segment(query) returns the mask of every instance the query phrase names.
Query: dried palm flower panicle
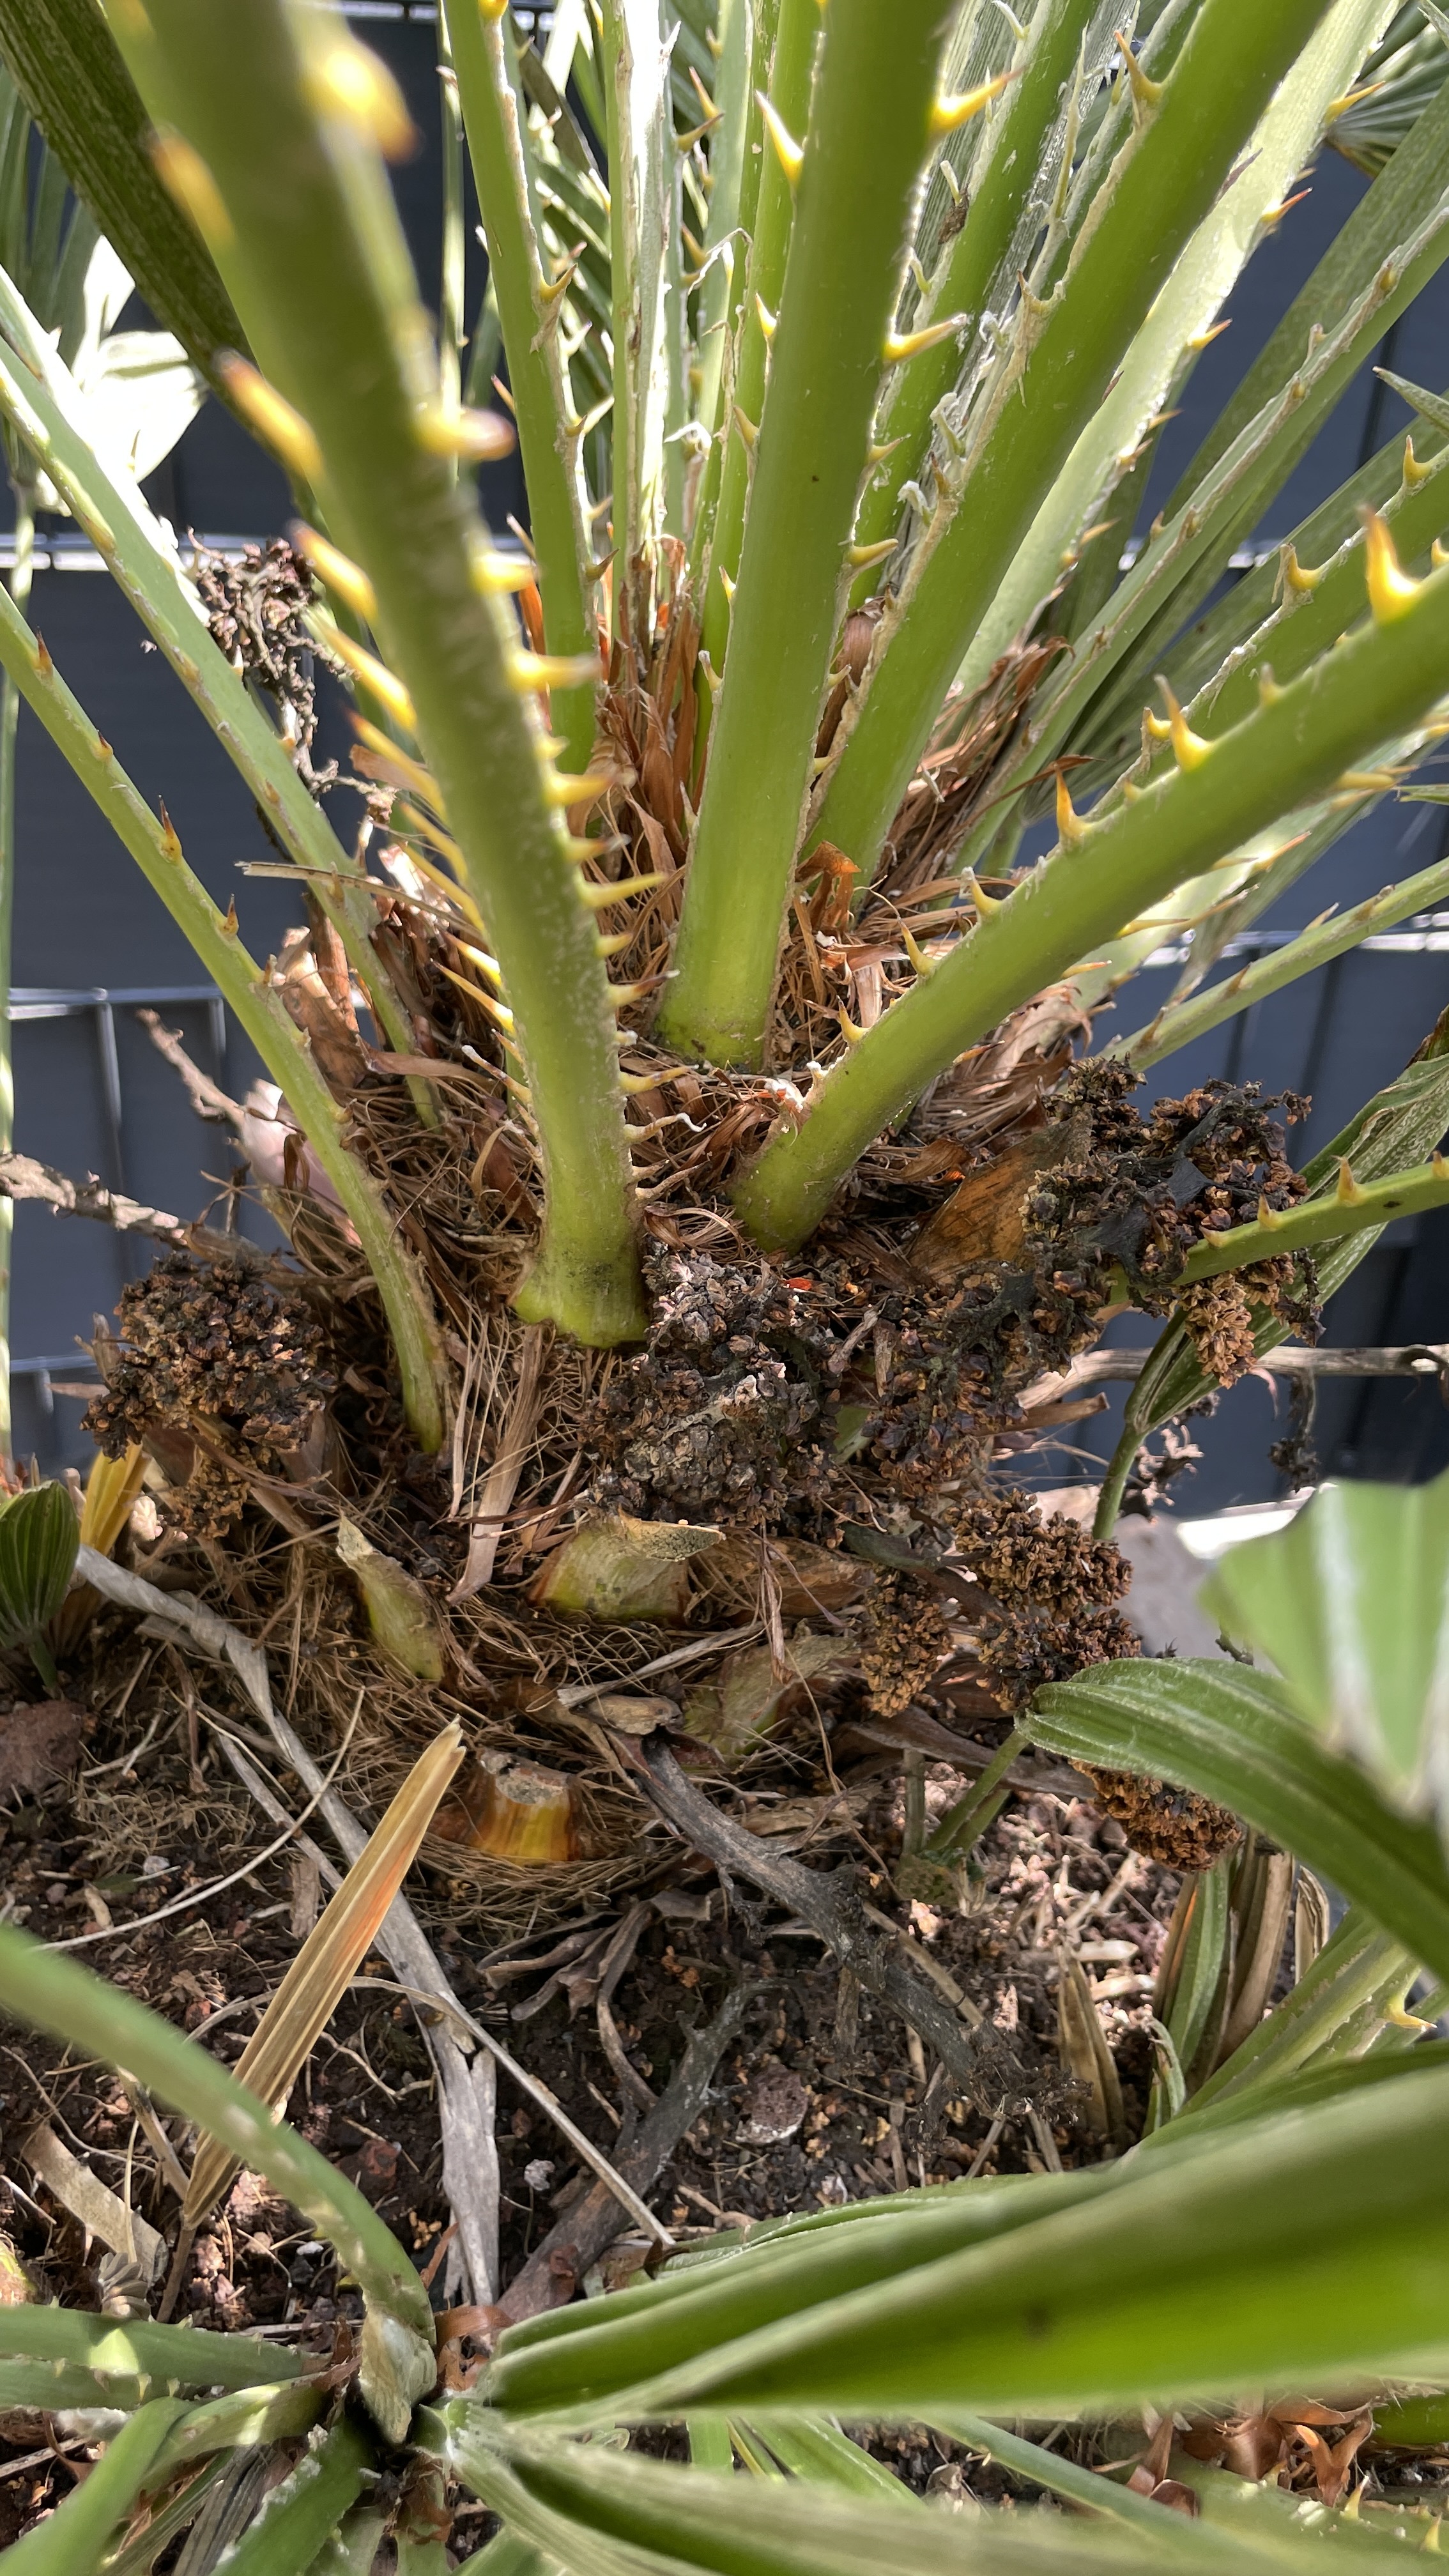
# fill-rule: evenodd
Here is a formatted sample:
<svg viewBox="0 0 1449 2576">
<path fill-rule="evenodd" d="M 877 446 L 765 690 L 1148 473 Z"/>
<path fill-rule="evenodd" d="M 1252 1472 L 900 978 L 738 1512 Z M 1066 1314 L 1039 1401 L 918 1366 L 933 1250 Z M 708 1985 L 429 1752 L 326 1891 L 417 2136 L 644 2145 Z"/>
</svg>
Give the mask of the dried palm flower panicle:
<svg viewBox="0 0 1449 2576">
<path fill-rule="evenodd" d="M 1132 1773 L 1089 1768 L 1085 1772 L 1092 1785 L 1094 1801 L 1103 1812 L 1121 1824 L 1130 1848 L 1161 1865 L 1185 1873 L 1199 1873 L 1208 1869 L 1242 1838 L 1242 1822 L 1226 1809 L 1194 1791 Z"/>
<path fill-rule="evenodd" d="M 985 1598 L 978 1650 L 981 1677 L 1006 1709 L 1019 1711 L 1047 1681 L 1067 1678 L 1091 1664 L 1140 1655 L 1139 1636 L 1116 1608 L 1130 1582 L 1131 1568 L 1112 1542 L 1095 1540 L 1062 1513 L 1043 1519 L 1025 1491 L 1012 1489 L 956 1508 L 952 1514 L 955 1554 Z"/>
<path fill-rule="evenodd" d="M 120 1458 L 136 1442 L 159 1456 L 174 1485 L 186 1489 L 176 1504 L 200 1532 L 228 1527 L 245 1507 L 247 1470 L 300 1485 L 320 1471 L 328 1449 L 328 1407 L 337 1383 L 328 1355 L 329 1334 L 302 1279 L 256 1257 L 216 1260 L 177 1250 L 162 1254 L 146 1279 L 127 1285 L 118 1305 L 122 1339 L 97 1341 L 106 1387 L 87 1409 L 85 1424 L 107 1456 Z"/>
<path fill-rule="evenodd" d="M 859 1667 L 876 1714 L 896 1717 L 927 1688 L 952 1651 L 953 1636 L 950 1622 L 931 1585 L 903 1570 L 880 1572 L 871 1590 L 859 1628 Z"/>
<path fill-rule="evenodd" d="M 1307 1185 L 1286 1159 L 1282 1130 L 1270 1114 L 1280 1108 L 1290 1123 L 1305 1118 L 1309 1104 L 1290 1094 L 1264 1098 L 1259 1085 L 1210 1081 L 1181 1099 L 1158 1099 L 1145 1120 L 1129 1104 L 1128 1095 L 1142 1078 L 1116 1058 L 1077 1065 L 1060 1082 L 1051 1104 L 1065 1151 L 1026 1193 L 1025 1239 L 1038 1258 L 1073 1267 L 1102 1286 L 1113 1268 L 1122 1271 L 1136 1303 L 1163 1312 L 1173 1301 L 1173 1284 L 1191 1249 L 1205 1234 L 1249 1222 L 1263 1206 L 1276 1213 L 1301 1201 Z"/>
<path fill-rule="evenodd" d="M 272 700 L 279 732 L 309 793 L 320 796 L 337 781 L 338 763 L 332 760 L 319 772 L 312 766 L 311 751 L 317 730 L 316 667 L 319 660 L 342 667 L 320 649 L 307 615 L 317 593 L 312 571 L 305 557 L 285 538 L 246 544 L 239 559 L 201 547 L 192 539 L 191 573 L 213 640 L 235 670 Z"/>
</svg>

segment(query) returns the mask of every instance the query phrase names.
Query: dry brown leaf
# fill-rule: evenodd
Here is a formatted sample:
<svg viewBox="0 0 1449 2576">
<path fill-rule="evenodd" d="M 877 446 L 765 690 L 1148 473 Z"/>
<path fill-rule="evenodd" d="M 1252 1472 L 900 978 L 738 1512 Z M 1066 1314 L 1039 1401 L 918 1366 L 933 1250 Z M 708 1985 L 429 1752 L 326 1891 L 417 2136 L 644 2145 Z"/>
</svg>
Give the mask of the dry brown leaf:
<svg viewBox="0 0 1449 2576">
<path fill-rule="evenodd" d="M 0 1800 L 31 1796 L 74 1769 L 80 1750 L 86 1711 L 69 1701 L 47 1701 L 13 1710 L 0 1718 Z"/>
<path fill-rule="evenodd" d="M 295 2079 L 360 1962 L 372 1946 L 445 1791 L 463 1757 L 461 1729 L 454 1722 L 439 1735 L 419 1759 L 285 1975 L 233 2072 L 277 2113 L 285 2104 Z M 213 2141 L 203 2140 L 196 2157 L 183 2213 L 184 2226 L 195 2229 L 237 2171 L 237 2160 Z"/>
</svg>

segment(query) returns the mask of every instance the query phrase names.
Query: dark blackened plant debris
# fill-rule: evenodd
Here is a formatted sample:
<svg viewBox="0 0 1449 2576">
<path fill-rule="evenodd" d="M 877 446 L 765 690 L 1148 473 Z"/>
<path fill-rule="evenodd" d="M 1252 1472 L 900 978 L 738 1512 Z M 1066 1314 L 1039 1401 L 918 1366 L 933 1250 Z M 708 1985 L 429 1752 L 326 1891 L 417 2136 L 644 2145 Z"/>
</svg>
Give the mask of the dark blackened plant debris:
<svg viewBox="0 0 1449 2576">
<path fill-rule="evenodd" d="M 314 795 L 324 794 L 337 780 L 337 762 L 315 771 L 310 758 L 317 725 L 315 666 L 320 650 L 305 621 L 316 588 L 308 562 L 283 538 L 274 538 L 264 547 L 248 543 L 240 562 L 198 548 L 192 572 L 213 639 L 237 671 L 271 700 L 278 725 L 300 777 Z"/>
<path fill-rule="evenodd" d="M 1302 1200 L 1307 1185 L 1286 1158 L 1282 1130 L 1269 1113 L 1280 1108 L 1290 1124 L 1307 1115 L 1307 1104 L 1291 1093 L 1264 1098 L 1259 1086 L 1213 1081 L 1177 1100 L 1159 1100 L 1145 1120 L 1130 1107 L 1126 1096 L 1140 1078 L 1115 1060 L 1098 1060 L 1076 1067 L 1059 1087 L 1053 1103 L 1071 1140 L 1067 1155 L 1031 1188 L 1026 1201 L 1027 1247 L 1057 1284 L 1103 1303 L 1116 1270 L 1124 1276 L 1135 1304 L 1153 1314 L 1177 1304 L 1204 1365 L 1227 1385 L 1253 1363 L 1253 1308 L 1263 1309 L 1310 1338 L 1317 1331 L 1312 1266 L 1280 1257 L 1176 1292 L 1174 1285 L 1191 1251 L 1205 1236 L 1255 1220 L 1262 1204 L 1276 1214 Z"/>
<path fill-rule="evenodd" d="M 1290 1382 L 1288 1421 L 1283 1437 L 1271 1444 L 1268 1453 L 1270 1460 L 1292 1489 L 1315 1486 L 1321 1481 L 1324 1471 L 1314 1447 L 1314 1430 L 1318 1384 L 1313 1376 L 1305 1374 Z"/>
<path fill-rule="evenodd" d="M 907 1286 L 871 1272 L 870 1263 L 827 1252 L 807 1277 L 785 1278 L 761 1260 L 747 1269 L 699 1254 L 659 1253 L 647 1265 L 653 1323 L 644 1350 L 615 1368 L 585 1435 L 595 1460 L 591 1491 L 596 1502 L 651 1518 L 731 1516 L 776 1533 L 833 1542 L 844 1523 L 860 1518 L 861 1487 L 877 1489 L 882 1506 L 934 1494 L 943 1483 L 977 1468 L 993 1433 L 1015 1417 L 996 1392 L 1002 1370 L 980 1347 L 982 1306 L 970 1295 L 925 1281 Z"/>
<path fill-rule="evenodd" d="M 213 1535 L 233 1523 L 247 1500 L 247 1487 L 222 1461 L 295 1483 L 317 1473 L 325 1459 L 328 1401 L 335 1387 L 324 1329 L 303 1290 L 252 1267 L 174 1251 L 161 1255 L 148 1277 L 125 1287 L 118 1308 L 123 1340 L 96 1345 L 107 1383 L 83 1419 L 100 1449 L 115 1458 L 140 1441 L 162 1456 L 179 1489 L 169 1497 L 179 1522 L 193 1535 Z"/>
<path fill-rule="evenodd" d="M 862 1233 L 826 1230 L 809 1276 L 787 1277 L 758 1258 L 747 1265 L 692 1252 L 656 1252 L 648 1268 L 653 1320 L 645 1350 L 616 1366 L 586 1437 L 594 1458 L 593 1500 L 648 1518 L 744 1518 L 769 1532 L 831 1541 L 872 1490 L 883 1506 L 923 1503 L 979 1473 L 994 1436 L 1015 1422 L 1014 1394 L 1034 1374 L 1063 1365 L 1097 1333 L 1100 1309 L 1125 1276 L 1138 1305 L 1165 1313 L 1188 1254 L 1203 1235 L 1294 1204 L 1305 1187 L 1286 1159 L 1272 1108 L 1301 1116 L 1299 1100 L 1265 1101 L 1256 1088 L 1214 1083 L 1140 1117 L 1126 1099 L 1138 1077 L 1111 1060 L 1078 1066 L 1056 1089 L 1048 1113 L 1061 1155 L 1025 1185 L 1023 1256 L 961 1260 L 914 1277 Z M 1225 1381 L 1251 1362 L 1251 1301 L 1311 1330 L 1312 1306 L 1295 1263 L 1277 1260 L 1185 1293 L 1183 1314 L 1207 1361 Z"/>
<path fill-rule="evenodd" d="M 1168 1495 L 1176 1478 L 1194 1472 L 1203 1454 L 1187 1427 L 1189 1421 L 1212 1414 L 1218 1400 L 1214 1393 L 1186 1410 L 1181 1418 L 1164 1425 L 1153 1441 L 1142 1444 L 1124 1489 L 1120 1515 L 1151 1517 Z"/>
<path fill-rule="evenodd" d="M 833 1385 L 826 1373 L 834 1338 L 814 1321 L 797 1286 L 760 1261 L 749 1270 L 682 1253 L 649 1263 L 651 1325 L 646 1348 L 613 1373 L 587 1434 L 600 1463 L 592 1480 L 595 1499 L 645 1517 L 702 1519 L 726 1510 L 779 1527 L 795 1524 L 822 1500 L 830 1476 L 835 1427 L 828 1421 Z"/>
</svg>

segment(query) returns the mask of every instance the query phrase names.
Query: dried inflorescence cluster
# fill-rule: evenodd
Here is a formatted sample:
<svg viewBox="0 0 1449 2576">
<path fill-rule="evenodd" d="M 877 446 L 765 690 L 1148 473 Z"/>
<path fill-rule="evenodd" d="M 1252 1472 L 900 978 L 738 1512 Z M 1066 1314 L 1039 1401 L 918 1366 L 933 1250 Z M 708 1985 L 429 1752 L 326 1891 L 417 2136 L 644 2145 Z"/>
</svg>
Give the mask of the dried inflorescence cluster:
<svg viewBox="0 0 1449 2576">
<path fill-rule="evenodd" d="M 860 1669 L 874 1710 L 881 1715 L 898 1716 L 930 1683 L 952 1649 L 952 1627 L 928 1583 L 905 1570 L 878 1574 L 861 1618 L 859 1634 Z"/>
<path fill-rule="evenodd" d="M 1020 1710 L 1045 1683 L 1067 1678 L 1089 1665 L 1139 1655 L 1141 1641 L 1116 1607 L 1130 1582 L 1130 1568 L 1112 1543 L 1093 1539 L 1062 1514 L 1043 1519 L 1025 1493 L 1015 1489 L 968 1504 L 954 1516 L 955 1551 L 989 1605 L 981 1623 L 979 1659 L 984 1679 L 1007 1709 Z"/>
<path fill-rule="evenodd" d="M 1124 1273 L 1139 1304 L 1160 1311 L 1190 1250 L 1204 1235 L 1255 1219 L 1261 1199 L 1276 1213 L 1300 1201 L 1307 1186 L 1285 1158 L 1282 1130 L 1269 1113 L 1280 1108 L 1290 1123 L 1306 1116 L 1306 1104 L 1291 1094 L 1264 1098 L 1259 1086 L 1211 1082 L 1177 1100 L 1158 1100 L 1144 1120 L 1126 1098 L 1140 1079 L 1127 1065 L 1108 1059 L 1081 1064 L 1068 1074 L 1052 1100 L 1070 1145 L 1062 1161 L 1045 1173 L 1028 1195 L 1028 1246 L 1102 1283 L 1114 1265 Z"/>
<path fill-rule="evenodd" d="M 1176 1302 L 1181 1318 L 1204 1369 L 1224 1386 L 1231 1385 L 1256 1363 L 1258 1352 L 1255 1331 L 1257 1318 L 1265 1312 L 1310 1343 L 1317 1339 L 1319 1316 L 1311 1259 L 1280 1256 L 1189 1284 L 1179 1291 Z"/>
<path fill-rule="evenodd" d="M 1242 1829 L 1239 1820 L 1228 1810 L 1189 1789 L 1127 1772 L 1087 1769 L 1097 1807 L 1122 1825 L 1129 1847 L 1150 1859 L 1180 1872 L 1202 1872 L 1238 1842 Z"/>
<path fill-rule="evenodd" d="M 246 1485 L 227 1470 L 228 1458 L 267 1474 L 295 1477 L 316 1464 L 327 1401 L 334 1389 L 324 1329 L 301 1287 L 237 1262 L 207 1261 L 180 1250 L 163 1253 L 147 1278 L 124 1288 L 119 1307 L 123 1344 L 103 1344 L 106 1387 L 84 1416 L 87 1429 L 105 1454 L 118 1458 L 133 1441 L 165 1448 L 169 1470 L 181 1467 L 186 1489 L 176 1506 L 187 1527 L 214 1532 L 234 1520 L 246 1501 Z"/>
<path fill-rule="evenodd" d="M 274 538 L 264 547 L 248 543 L 240 561 L 199 549 L 193 563 L 193 577 L 212 637 L 236 670 L 272 698 L 282 733 L 300 774 L 315 794 L 324 791 L 337 777 L 335 762 L 316 773 L 309 756 L 316 730 L 315 667 L 319 649 L 305 619 L 315 588 L 309 564 L 285 539 Z"/>
</svg>

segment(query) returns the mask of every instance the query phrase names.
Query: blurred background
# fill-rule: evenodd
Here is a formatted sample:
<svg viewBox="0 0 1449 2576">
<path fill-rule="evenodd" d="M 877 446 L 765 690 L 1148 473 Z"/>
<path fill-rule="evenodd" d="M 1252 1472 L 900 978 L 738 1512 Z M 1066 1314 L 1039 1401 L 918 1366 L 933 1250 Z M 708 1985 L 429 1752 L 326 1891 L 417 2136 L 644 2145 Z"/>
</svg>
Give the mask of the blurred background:
<svg viewBox="0 0 1449 2576">
<path fill-rule="evenodd" d="M 17 1150 L 187 1218 L 224 1193 L 232 1157 L 225 1130 L 201 1122 L 137 1016 L 151 1008 L 226 1091 L 239 1098 L 261 1070 L 170 919 L 27 711 L 21 711 L 14 989 Z M 222 904 L 235 895 L 243 938 L 258 957 L 281 948 L 296 902 L 285 882 L 240 872 L 270 854 L 246 790 L 94 555 L 66 520 L 41 517 L 30 619 L 143 792 L 165 801 L 190 861 Z M 1311 1117 L 1291 1135 L 1299 1164 L 1402 1066 L 1449 999 L 1449 913 L 1405 923 L 1221 1027 L 1154 1070 L 1137 1103 L 1220 1076 L 1312 1096 Z M 151 1257 L 146 1242 L 24 1203 L 16 1208 L 12 1338 L 16 1449 L 53 1473 L 94 1454 L 80 1426 L 91 1365 L 78 1344 Z M 1203 355 L 1155 459 L 1140 522 L 1147 524 L 1368 181 L 1334 150 L 1325 150 L 1275 233 L 1259 248 L 1227 309 L 1232 324 Z M 284 532 L 290 508 L 283 478 L 211 398 L 145 488 L 154 508 L 212 549 L 234 550 Z M 1312 1442 L 1326 1471 L 1415 1482 L 1449 1464 L 1449 1411 L 1433 1377 L 1327 1381 L 1318 1401 Z M 1449 1210 L 1391 1225 L 1331 1305 L 1325 1337 L 1336 1344 L 1408 1344 L 1449 1339 Z M 1321 860 L 1228 956 L 1258 955 L 1334 904 L 1345 907 L 1449 853 L 1449 807 L 1387 802 Z M 433 8 L 369 0 L 346 11 L 401 80 L 424 146 L 393 178 L 426 298 L 436 303 L 442 202 L 441 138 Z M 1203 1460 L 1172 1488 L 1172 1508 L 1193 1517 L 1287 1491 L 1268 1450 L 1287 1430 L 1286 1395 L 1251 1377 L 1192 1428 Z M 1241 558 L 1262 557 L 1412 416 L 1368 364 L 1287 484 Z M 1373 363 L 1440 391 L 1449 336 L 1449 266 L 1385 336 Z M 1031 1465 L 1033 1482 L 1094 1481 L 1118 1434 L 1123 1391 Z M 1182 958 L 1164 950 L 1098 1029 L 1139 1026 L 1166 997 Z M 524 504 L 512 463 L 484 470 L 483 507 L 496 533 Z M 487 271 L 470 206 L 468 313 L 479 311 Z M 318 759 L 343 748 L 345 733 L 336 704 L 325 709 Z M 350 839 L 354 799 L 341 787 L 330 802 L 334 824 Z M 1113 1337 L 1140 1344 L 1155 1337 L 1147 1319 L 1125 1318 Z M 244 1228 L 264 1238 L 268 1220 L 243 1204 Z"/>
</svg>

